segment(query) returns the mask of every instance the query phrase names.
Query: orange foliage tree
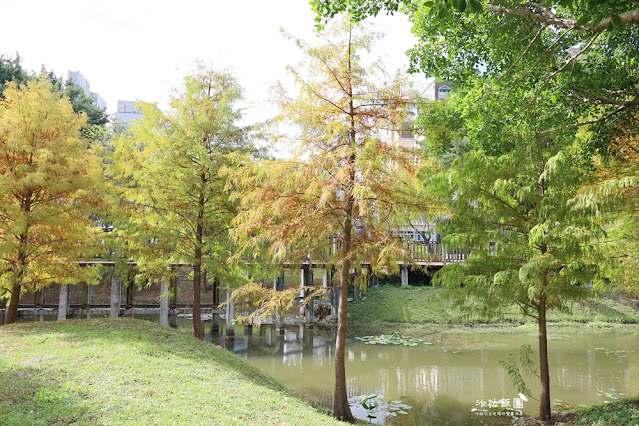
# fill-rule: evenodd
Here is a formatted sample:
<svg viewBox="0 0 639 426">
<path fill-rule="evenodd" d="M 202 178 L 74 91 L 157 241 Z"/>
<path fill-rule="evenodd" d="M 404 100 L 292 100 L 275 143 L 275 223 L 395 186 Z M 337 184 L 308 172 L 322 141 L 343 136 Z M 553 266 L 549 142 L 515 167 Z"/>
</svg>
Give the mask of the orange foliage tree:
<svg viewBox="0 0 639 426">
<path fill-rule="evenodd" d="M 0 297 L 10 298 L 5 323 L 14 323 L 21 294 L 38 290 L 54 282 L 72 284 L 96 279 L 94 270 L 81 267 L 73 262 L 92 253 L 96 247 L 92 245 L 97 231 L 90 219 L 90 213 L 97 204 L 96 189 L 100 186 L 102 166 L 80 135 L 80 131 L 86 124 L 86 115 L 74 113 L 70 101 L 53 92 L 51 85 L 42 79 L 19 86 L 11 82 L 4 92 L 4 98 L 0 102 L 0 258 L 2 262 L 0 280 Z"/>
<path fill-rule="evenodd" d="M 239 239 L 245 238 L 242 252 L 268 247 L 267 252 L 275 262 L 322 258 L 339 269 L 339 294 L 338 327 L 335 355 L 335 388 L 333 416 L 346 421 L 354 421 L 348 402 L 344 356 L 346 338 L 347 294 L 352 272 L 366 262 L 374 272 L 398 270 L 397 260 L 407 258 L 397 234 L 398 224 L 407 222 L 412 211 L 419 210 L 422 214 L 426 208 L 423 198 L 417 197 L 416 163 L 415 152 L 389 143 L 387 131 L 404 125 L 406 118 L 406 100 L 409 94 L 406 79 L 389 78 L 378 63 L 363 64 L 362 55 L 368 52 L 377 34 L 369 29 L 351 25 L 348 21 L 342 21 L 320 36 L 316 45 L 295 39 L 298 46 L 307 56 L 307 67 L 303 70 L 289 69 L 300 89 L 296 97 L 291 97 L 280 87 L 277 91 L 281 115 L 278 120 L 297 131 L 291 143 L 299 145 L 298 156 L 289 160 L 276 160 L 257 163 L 239 175 L 241 210 L 235 221 L 235 236 Z M 333 243 L 332 254 L 328 255 L 329 241 Z"/>
</svg>

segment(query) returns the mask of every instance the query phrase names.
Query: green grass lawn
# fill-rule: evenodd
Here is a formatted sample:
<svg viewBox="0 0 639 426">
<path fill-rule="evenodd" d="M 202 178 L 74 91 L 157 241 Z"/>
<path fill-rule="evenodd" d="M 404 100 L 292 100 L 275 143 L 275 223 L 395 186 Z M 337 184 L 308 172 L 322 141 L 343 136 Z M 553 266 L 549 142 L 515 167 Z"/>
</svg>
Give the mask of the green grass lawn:
<svg viewBox="0 0 639 426">
<path fill-rule="evenodd" d="M 482 327 L 491 329 L 509 327 L 530 327 L 536 324 L 532 318 L 523 318 L 516 308 L 510 309 L 503 317 L 490 320 L 483 320 L 475 318 L 467 318 L 452 308 L 452 302 L 442 297 L 445 290 L 431 287 L 398 287 L 387 285 L 383 287 L 367 289 L 364 300 L 356 303 L 349 304 L 349 329 L 356 334 L 371 334 L 388 333 L 394 331 L 407 332 L 446 328 Z M 636 302 L 619 298 L 600 298 L 574 305 L 571 312 L 549 312 L 548 322 L 550 326 L 575 327 L 603 329 L 631 324 L 639 324 L 639 307 Z"/>
<path fill-rule="evenodd" d="M 0 327 L 0 425 L 75 424 L 161 425 L 176 424 L 339 424 L 335 420 L 317 411 L 290 393 L 273 379 L 226 351 L 209 343 L 197 341 L 192 336 L 146 321 L 130 319 L 85 319 L 73 321 L 18 324 Z"/>
<path fill-rule="evenodd" d="M 567 411 L 557 415 L 556 413 L 551 419 L 551 424 L 556 425 L 579 425 L 602 426 L 610 426 L 615 425 L 620 426 L 639 425 L 639 397 L 634 397 L 591 406 Z M 515 425 L 541 425 L 542 423 L 530 418 L 522 418 Z"/>
</svg>

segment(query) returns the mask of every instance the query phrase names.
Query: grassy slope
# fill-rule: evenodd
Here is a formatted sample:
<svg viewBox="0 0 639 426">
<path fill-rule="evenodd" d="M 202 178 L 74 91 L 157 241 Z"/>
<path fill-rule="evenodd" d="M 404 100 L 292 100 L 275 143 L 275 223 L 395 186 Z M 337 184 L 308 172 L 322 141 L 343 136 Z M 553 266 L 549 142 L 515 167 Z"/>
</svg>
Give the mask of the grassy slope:
<svg viewBox="0 0 639 426">
<path fill-rule="evenodd" d="M 635 397 L 598 405 L 572 410 L 566 413 L 559 420 L 563 420 L 555 424 L 566 425 L 599 425 L 603 426 L 616 425 L 639 425 L 639 398 Z"/>
<path fill-rule="evenodd" d="M 349 327 L 352 332 L 365 334 L 376 333 L 423 331 L 427 329 L 476 326 L 490 327 L 517 326 L 528 327 L 534 325 L 534 320 L 530 318 L 522 318 L 515 308 L 502 318 L 486 321 L 480 321 L 463 318 L 460 313 L 453 310 L 451 302 L 441 297 L 443 293 L 441 289 L 430 287 L 402 287 L 385 286 L 369 289 L 365 295 L 365 301 L 349 304 Z M 550 326 L 586 326 L 594 328 L 607 328 L 624 324 L 639 324 L 639 306 L 634 302 L 603 298 L 573 306 L 572 313 L 550 312 L 548 321 Z"/>
<path fill-rule="evenodd" d="M 190 336 L 150 322 L 130 319 L 101 319 L 11 325 L 0 327 L 0 425 L 42 424 L 307 424 L 338 424 L 334 420 L 318 412 L 289 393 L 273 379 L 224 350 L 209 343 L 197 341 Z"/>
</svg>

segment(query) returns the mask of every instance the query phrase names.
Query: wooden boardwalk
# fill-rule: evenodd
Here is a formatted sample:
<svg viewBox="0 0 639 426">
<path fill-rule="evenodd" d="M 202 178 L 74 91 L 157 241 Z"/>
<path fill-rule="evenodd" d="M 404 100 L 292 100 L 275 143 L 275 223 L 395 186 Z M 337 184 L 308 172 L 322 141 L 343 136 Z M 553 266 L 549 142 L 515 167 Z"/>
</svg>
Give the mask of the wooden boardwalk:
<svg viewBox="0 0 639 426">
<path fill-rule="evenodd" d="M 162 281 L 159 294 L 171 296 L 161 298 L 157 304 L 149 303 L 136 303 L 135 296 L 136 290 L 134 285 L 126 284 L 123 279 L 113 272 L 110 276 L 110 287 L 111 291 L 109 304 L 97 304 L 92 302 L 93 285 L 79 284 L 81 293 L 81 303 L 70 304 L 70 285 L 61 283 L 57 304 L 45 304 L 45 289 L 34 293 L 34 303 L 19 305 L 19 316 L 28 316 L 57 315 L 59 320 L 64 320 L 70 316 L 107 315 L 114 317 L 126 315 L 159 315 L 161 324 L 168 325 L 170 321 L 175 323 L 178 315 L 192 313 L 192 307 L 188 304 L 178 304 L 177 295 L 177 283 L 175 278 Z M 447 264 L 464 261 L 468 256 L 470 250 L 447 250 L 438 242 L 427 242 L 405 241 L 404 248 L 411 262 L 397 261 L 401 274 L 401 285 L 409 285 L 409 270 L 414 267 L 439 269 Z M 279 266 L 286 269 L 300 269 L 300 299 L 306 295 L 304 288 L 314 286 L 313 269 L 322 269 L 322 278 L 323 286 L 330 294 L 330 299 L 316 300 L 299 309 L 304 318 L 305 324 L 312 325 L 314 308 L 320 305 L 330 305 L 331 315 L 336 320 L 339 300 L 334 282 L 335 270 L 322 259 L 307 259 L 299 262 L 285 262 Z M 211 313 L 215 319 L 219 320 L 219 315 L 223 313 L 226 317 L 227 328 L 233 329 L 234 306 L 228 304 L 225 311 L 214 309 L 220 302 L 219 291 L 215 282 L 213 289 L 213 303 L 205 303 L 201 304 L 203 312 Z M 82 265 L 89 266 L 101 265 L 115 267 L 116 261 L 94 260 L 76 262 Z M 273 289 L 280 291 L 285 288 L 283 271 L 273 282 Z M 379 281 L 375 273 L 368 274 L 369 286 L 377 286 Z M 192 266 L 185 263 L 171 263 L 172 268 L 186 268 Z M 354 299 L 359 300 L 359 285 L 354 285 Z M 6 308 L 0 309 L 0 318 L 3 322 Z M 361 268 L 366 269 L 370 264 L 363 261 Z M 134 267 L 138 262 L 125 262 Z M 227 290 L 227 299 L 231 293 Z"/>
</svg>

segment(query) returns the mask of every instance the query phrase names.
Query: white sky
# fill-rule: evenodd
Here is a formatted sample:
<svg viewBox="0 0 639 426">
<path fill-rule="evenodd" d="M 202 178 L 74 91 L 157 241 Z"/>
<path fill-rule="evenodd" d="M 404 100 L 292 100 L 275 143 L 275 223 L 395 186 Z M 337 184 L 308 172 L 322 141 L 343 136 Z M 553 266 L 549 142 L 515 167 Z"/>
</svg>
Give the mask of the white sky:
<svg viewBox="0 0 639 426">
<path fill-rule="evenodd" d="M 68 70 L 79 71 L 89 80 L 92 91 L 97 92 L 106 100 L 108 113 L 116 112 L 117 100 L 140 100 L 159 103 L 161 107 L 166 106 L 170 89 L 180 86 L 182 77 L 192 68 L 195 60 L 211 61 L 215 67 L 231 67 L 235 72 L 249 102 L 246 118 L 252 122 L 264 120 L 275 114 L 267 102 L 269 88 L 278 80 L 286 80 L 285 65 L 297 65 L 301 58 L 296 47 L 280 35 L 280 27 L 302 39 L 311 39 L 315 33 L 314 16 L 307 0 L 184 0 L 177 2 L 134 0 L 95 1 L 91 0 L 0 0 L 0 54 L 13 55 L 18 51 L 27 70 L 39 70 L 42 64 L 66 79 Z M 375 18 L 375 27 L 386 34 L 374 53 L 383 58 L 391 75 L 398 68 L 406 68 L 409 62 L 404 52 L 414 44 L 409 23 L 403 15 Z"/>
</svg>

